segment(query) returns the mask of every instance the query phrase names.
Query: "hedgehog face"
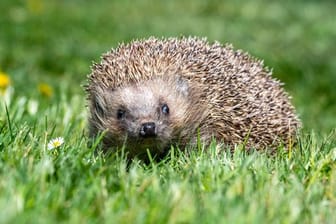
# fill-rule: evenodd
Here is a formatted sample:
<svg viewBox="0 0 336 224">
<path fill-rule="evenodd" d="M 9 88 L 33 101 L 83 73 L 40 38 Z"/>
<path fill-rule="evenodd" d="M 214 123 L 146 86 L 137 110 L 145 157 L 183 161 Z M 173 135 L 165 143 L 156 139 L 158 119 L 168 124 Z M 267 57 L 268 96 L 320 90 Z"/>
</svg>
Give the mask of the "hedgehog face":
<svg viewBox="0 0 336 224">
<path fill-rule="evenodd" d="M 157 148 L 157 146 L 162 147 L 170 138 L 173 131 L 171 127 L 171 116 L 173 116 L 170 112 L 169 106 L 173 107 L 173 106 L 166 97 L 161 94 L 156 93 L 153 87 L 153 83 L 147 83 L 149 82 L 139 85 L 131 86 L 120 88 L 114 91 L 112 95 L 113 104 L 111 108 L 112 116 L 114 115 L 114 123 L 118 128 L 118 138 L 121 137 L 127 141 L 127 145 L 132 145 L 136 141 L 136 148 Z"/>
<path fill-rule="evenodd" d="M 95 126 L 98 131 L 108 130 L 103 141 L 108 145 L 122 146 L 124 143 L 130 153 L 136 152 L 136 154 L 147 153 L 147 149 L 154 153 L 160 153 L 170 146 L 170 144 L 178 139 L 179 135 L 185 124 L 189 106 L 192 101 L 189 98 L 189 87 L 187 81 L 181 80 L 177 78 L 160 78 L 149 80 L 117 88 L 113 90 L 103 89 L 98 89 L 96 95 L 93 99 L 91 109 L 91 115 L 94 116 Z"/>
</svg>

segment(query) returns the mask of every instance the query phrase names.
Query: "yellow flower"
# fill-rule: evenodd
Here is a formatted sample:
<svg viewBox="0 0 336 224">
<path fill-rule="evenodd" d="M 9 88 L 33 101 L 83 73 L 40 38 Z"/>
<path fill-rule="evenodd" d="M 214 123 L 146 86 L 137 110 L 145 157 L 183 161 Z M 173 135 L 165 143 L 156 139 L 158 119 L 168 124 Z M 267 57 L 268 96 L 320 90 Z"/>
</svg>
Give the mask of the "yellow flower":
<svg viewBox="0 0 336 224">
<path fill-rule="evenodd" d="M 3 90 L 7 89 L 7 88 L 10 84 L 10 78 L 7 74 L 0 71 L 0 89 Z"/>
<path fill-rule="evenodd" d="M 64 144 L 64 140 L 63 137 L 58 137 L 56 138 L 55 138 L 49 141 L 48 146 L 47 146 L 49 150 L 51 150 L 59 147 Z"/>
<path fill-rule="evenodd" d="M 29 11 L 35 14 L 38 14 L 44 10 L 44 4 L 43 0 L 27 0 L 27 6 Z"/>
<path fill-rule="evenodd" d="M 51 97 L 53 93 L 53 90 L 51 86 L 45 83 L 41 83 L 38 85 L 38 89 L 40 93 L 44 96 L 49 97 Z"/>
</svg>

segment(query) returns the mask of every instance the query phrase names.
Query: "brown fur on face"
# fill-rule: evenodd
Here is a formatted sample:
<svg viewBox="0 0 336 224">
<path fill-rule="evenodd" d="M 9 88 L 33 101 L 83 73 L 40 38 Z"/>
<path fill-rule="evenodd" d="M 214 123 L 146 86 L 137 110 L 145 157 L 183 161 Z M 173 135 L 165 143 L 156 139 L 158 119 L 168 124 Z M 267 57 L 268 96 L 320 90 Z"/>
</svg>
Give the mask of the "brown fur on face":
<svg viewBox="0 0 336 224">
<path fill-rule="evenodd" d="M 146 154 L 148 149 L 154 154 L 161 154 L 165 150 L 169 148 L 171 144 L 186 143 L 195 133 L 200 122 L 205 116 L 206 109 L 201 99 L 200 91 L 197 86 L 190 85 L 187 80 L 183 80 L 177 76 L 163 76 L 117 88 L 100 88 L 99 85 L 92 95 L 90 108 L 91 114 L 90 124 L 92 137 L 96 135 L 98 131 L 106 130 L 106 134 L 103 140 L 105 148 L 112 145 L 120 146 L 124 144 L 130 156 Z M 142 137 L 140 133 L 142 125 L 149 122 L 155 123 L 155 136 L 147 138 Z M 169 109 L 169 113 L 164 113 L 162 108 L 165 104 Z"/>
</svg>

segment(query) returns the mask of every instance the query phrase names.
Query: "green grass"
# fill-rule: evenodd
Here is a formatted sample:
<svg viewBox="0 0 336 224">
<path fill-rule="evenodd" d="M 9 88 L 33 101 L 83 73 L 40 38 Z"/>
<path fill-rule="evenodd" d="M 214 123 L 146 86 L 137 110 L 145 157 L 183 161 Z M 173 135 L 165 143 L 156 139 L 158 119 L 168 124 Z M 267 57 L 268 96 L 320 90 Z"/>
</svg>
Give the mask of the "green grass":
<svg viewBox="0 0 336 224">
<path fill-rule="evenodd" d="M 0 223 L 236 223 L 334 223 L 336 219 L 336 89 L 336 54 L 335 3 L 331 1 L 291 1 L 281 2 L 257 0 L 253 1 L 180 1 L 176 0 L 170 1 L 84 1 L 2 0 L 0 19 L 0 70 L 10 75 L 12 93 L 6 105 L 0 97 Z M 165 161 L 145 165 L 137 160 L 128 166 L 122 155 L 101 156 L 94 153 L 94 148 L 87 146 L 85 94 L 83 88 L 92 61 L 98 61 L 100 55 L 121 42 L 126 42 L 134 38 L 152 36 L 172 36 L 189 35 L 206 36 L 211 41 L 231 42 L 237 48 L 243 49 L 264 60 L 266 65 L 273 68 L 274 76 L 283 81 L 303 121 L 304 128 L 299 137 L 299 144 L 287 153 L 281 150 L 274 156 L 255 152 L 248 155 L 238 148 L 233 155 L 224 150 L 218 154 L 215 143 L 208 148 L 191 149 L 192 153 L 188 156 L 174 149 Z M 47 150 L 47 142 L 61 135 L 66 142 L 57 150 Z M 53 87 L 52 97 L 43 96 L 37 87 L 43 82 Z"/>
</svg>

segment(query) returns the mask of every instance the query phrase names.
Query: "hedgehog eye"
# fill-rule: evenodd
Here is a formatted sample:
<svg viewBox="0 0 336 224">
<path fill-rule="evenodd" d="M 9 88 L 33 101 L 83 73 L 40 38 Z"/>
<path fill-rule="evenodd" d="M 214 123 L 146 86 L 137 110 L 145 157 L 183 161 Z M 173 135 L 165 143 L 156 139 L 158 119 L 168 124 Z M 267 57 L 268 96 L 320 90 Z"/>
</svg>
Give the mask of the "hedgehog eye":
<svg viewBox="0 0 336 224">
<path fill-rule="evenodd" d="M 162 112 L 162 113 L 167 114 L 169 114 L 169 108 L 167 104 L 163 104 L 161 108 Z"/>
<path fill-rule="evenodd" d="M 120 120 L 124 118 L 125 116 L 125 112 L 126 114 L 125 110 L 119 109 L 118 108 L 117 115 L 117 119 Z"/>
</svg>

